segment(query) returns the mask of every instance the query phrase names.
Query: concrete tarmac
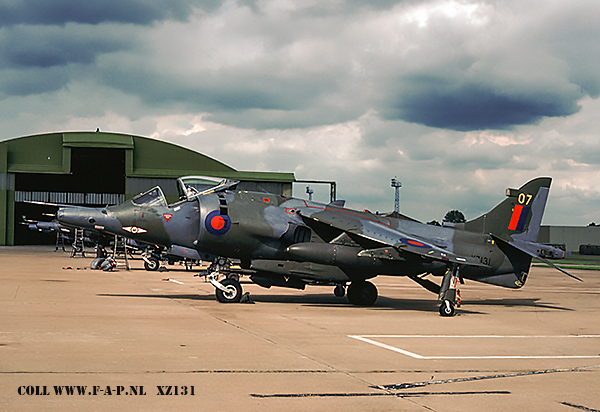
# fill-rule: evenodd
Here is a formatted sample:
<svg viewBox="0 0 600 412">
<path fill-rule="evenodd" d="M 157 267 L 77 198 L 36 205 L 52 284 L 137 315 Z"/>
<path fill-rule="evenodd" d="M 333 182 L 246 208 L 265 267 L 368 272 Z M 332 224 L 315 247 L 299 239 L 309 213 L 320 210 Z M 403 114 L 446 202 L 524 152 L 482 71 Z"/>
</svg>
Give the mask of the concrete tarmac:
<svg viewBox="0 0 600 412">
<path fill-rule="evenodd" d="M 552 269 L 534 267 L 523 290 L 511 290 L 470 282 L 461 287 L 463 304 L 455 318 L 439 317 L 437 297 L 404 277 L 379 277 L 374 280 L 380 295 L 374 307 L 356 307 L 333 295 L 332 287 L 309 287 L 303 291 L 278 288 L 265 289 L 244 281 L 243 286 L 256 304 L 221 304 L 216 301 L 213 287 L 180 266 L 168 266 L 169 272 L 146 272 L 140 260 L 132 262 L 132 271 L 121 267 L 111 273 L 88 269 L 92 258 L 69 258 L 69 254 L 46 247 L 0 247 L 0 411 L 103 411 L 107 410 L 282 411 L 600 411 L 600 272 L 571 270 L 585 281 L 581 284 Z"/>
</svg>

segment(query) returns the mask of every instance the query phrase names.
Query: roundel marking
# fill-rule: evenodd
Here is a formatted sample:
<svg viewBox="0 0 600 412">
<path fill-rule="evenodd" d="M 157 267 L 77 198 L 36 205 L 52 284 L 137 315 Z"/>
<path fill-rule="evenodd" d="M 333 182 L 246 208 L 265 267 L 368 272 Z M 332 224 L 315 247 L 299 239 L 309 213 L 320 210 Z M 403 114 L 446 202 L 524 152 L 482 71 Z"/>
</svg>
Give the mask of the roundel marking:
<svg viewBox="0 0 600 412">
<path fill-rule="evenodd" d="M 215 216 L 211 219 L 210 223 L 211 227 L 215 230 L 222 230 L 225 225 L 225 221 L 222 216 L 218 215 L 220 216 Z"/>
<path fill-rule="evenodd" d="M 431 246 L 421 242 L 414 240 L 405 238 L 401 238 L 400 241 L 405 244 L 411 246 L 422 248 L 431 248 Z"/>
<path fill-rule="evenodd" d="M 215 210 L 208 214 L 205 220 L 205 226 L 208 232 L 214 235 L 222 235 L 226 233 L 230 229 L 231 225 L 231 221 L 228 215 L 221 215 L 219 211 Z"/>
</svg>

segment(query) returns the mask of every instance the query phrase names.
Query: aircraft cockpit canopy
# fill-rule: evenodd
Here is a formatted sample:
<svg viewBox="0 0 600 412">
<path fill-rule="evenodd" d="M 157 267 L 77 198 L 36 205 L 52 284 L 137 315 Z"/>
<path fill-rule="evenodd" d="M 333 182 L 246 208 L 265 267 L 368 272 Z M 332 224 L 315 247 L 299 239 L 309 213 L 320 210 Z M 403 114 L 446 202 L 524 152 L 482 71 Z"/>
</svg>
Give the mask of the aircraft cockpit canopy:
<svg viewBox="0 0 600 412">
<path fill-rule="evenodd" d="M 186 176 L 178 179 L 178 188 L 180 199 L 186 199 L 191 200 L 198 196 L 235 188 L 239 183 L 239 181 L 235 180 L 201 176 Z"/>
<path fill-rule="evenodd" d="M 137 205 L 144 206 L 148 206 L 155 207 L 153 206 L 165 207 L 168 205 L 165 197 L 163 192 L 161 188 L 157 186 L 144 193 L 141 194 L 132 199 L 132 202 Z"/>
</svg>

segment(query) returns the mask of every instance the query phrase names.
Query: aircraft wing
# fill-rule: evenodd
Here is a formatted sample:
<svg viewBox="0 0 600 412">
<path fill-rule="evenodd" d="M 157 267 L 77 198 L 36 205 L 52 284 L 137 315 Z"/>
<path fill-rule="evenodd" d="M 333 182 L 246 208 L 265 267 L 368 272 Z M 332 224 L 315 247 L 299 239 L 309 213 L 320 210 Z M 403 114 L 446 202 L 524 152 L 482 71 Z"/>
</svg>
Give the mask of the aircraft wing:
<svg viewBox="0 0 600 412">
<path fill-rule="evenodd" d="M 364 217 L 359 214 L 355 214 L 350 211 L 339 212 L 330 210 L 325 210 L 315 213 L 308 210 L 299 209 L 297 213 L 304 221 L 310 227 L 328 242 L 337 234 L 345 233 L 355 242 L 366 250 L 360 251 L 359 256 L 370 256 L 374 257 L 381 256 L 381 248 L 386 246 L 392 247 L 401 255 L 405 253 L 416 255 L 429 259 L 465 265 L 481 267 L 487 267 L 474 258 L 457 255 L 424 239 L 398 231 L 377 220 Z"/>
</svg>

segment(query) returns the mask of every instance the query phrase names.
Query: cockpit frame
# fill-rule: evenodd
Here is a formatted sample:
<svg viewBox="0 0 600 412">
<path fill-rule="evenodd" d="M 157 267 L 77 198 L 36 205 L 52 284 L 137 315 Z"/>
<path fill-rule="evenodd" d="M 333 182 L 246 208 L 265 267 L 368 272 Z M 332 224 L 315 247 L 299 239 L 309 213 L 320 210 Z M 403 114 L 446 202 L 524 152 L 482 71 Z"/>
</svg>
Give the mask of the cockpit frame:
<svg viewBox="0 0 600 412">
<path fill-rule="evenodd" d="M 154 207 L 156 206 L 161 207 L 167 207 L 168 205 L 166 198 L 162 190 L 159 186 L 157 186 L 149 190 L 136 196 L 132 199 L 132 203 L 139 206 Z"/>
<path fill-rule="evenodd" d="M 204 176 L 184 176 L 177 179 L 178 189 L 180 195 L 180 199 L 186 199 L 190 201 L 200 196 L 227 190 L 233 190 L 240 182 L 237 180 Z"/>
</svg>

